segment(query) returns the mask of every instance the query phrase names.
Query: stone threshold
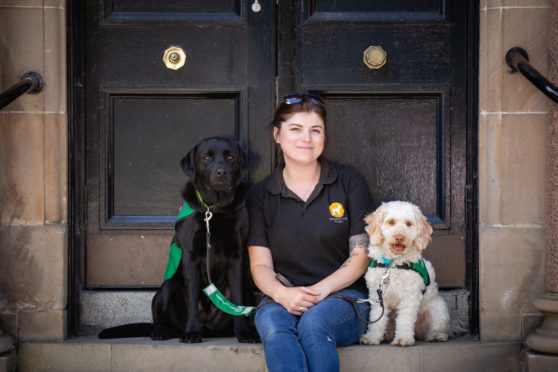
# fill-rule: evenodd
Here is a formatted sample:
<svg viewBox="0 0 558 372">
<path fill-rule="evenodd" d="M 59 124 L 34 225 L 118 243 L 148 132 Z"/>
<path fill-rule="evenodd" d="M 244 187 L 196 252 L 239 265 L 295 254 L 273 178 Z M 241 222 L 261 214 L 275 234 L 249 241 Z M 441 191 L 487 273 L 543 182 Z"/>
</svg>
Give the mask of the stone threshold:
<svg viewBox="0 0 558 372">
<path fill-rule="evenodd" d="M 176 339 L 164 341 L 153 341 L 147 338 L 100 340 L 95 336 L 86 336 L 58 342 L 23 342 L 19 344 L 18 363 L 18 371 L 151 371 L 219 371 L 266 372 L 263 350 L 262 344 L 241 344 L 234 338 L 224 338 L 206 339 L 200 344 L 182 344 Z M 378 346 L 356 345 L 339 348 L 341 371 L 449 371 L 453 372 L 468 371 L 521 371 L 521 360 L 522 346 L 520 342 L 481 342 L 472 337 L 464 336 L 442 343 L 418 342 L 415 346 L 402 348 L 384 344 Z"/>
<path fill-rule="evenodd" d="M 81 329 L 88 334 L 95 334 L 105 328 L 124 324 L 142 322 L 151 322 L 151 302 L 155 292 L 153 291 L 127 291 L 117 290 L 113 291 L 89 290 L 87 291 L 82 291 L 80 295 L 80 307 L 81 311 L 80 320 Z M 469 321 L 469 291 L 462 289 L 457 290 L 439 292 L 445 300 L 447 305 L 452 319 L 459 324 L 467 325 Z"/>
</svg>

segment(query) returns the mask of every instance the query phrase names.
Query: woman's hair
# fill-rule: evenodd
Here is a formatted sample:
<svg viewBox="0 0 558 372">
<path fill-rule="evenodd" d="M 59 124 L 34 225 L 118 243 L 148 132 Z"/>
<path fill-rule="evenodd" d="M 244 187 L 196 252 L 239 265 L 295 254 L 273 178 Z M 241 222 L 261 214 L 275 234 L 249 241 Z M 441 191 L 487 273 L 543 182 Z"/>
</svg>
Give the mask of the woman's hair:
<svg viewBox="0 0 558 372">
<path fill-rule="evenodd" d="M 301 112 L 316 113 L 323 121 L 324 125 L 325 145 L 327 145 L 327 134 L 326 115 L 327 113 L 323 99 L 319 95 L 308 93 L 291 93 L 285 95 L 278 104 L 273 115 L 272 120 L 267 127 L 273 131 L 273 128 L 277 128 L 278 132 L 281 131 L 282 123 L 286 121 L 294 114 Z M 284 160 L 280 146 L 274 141 L 275 166 L 279 165 Z"/>
<path fill-rule="evenodd" d="M 273 115 L 273 119 L 269 125 L 271 129 L 275 127 L 280 131 L 282 122 L 287 121 L 291 115 L 300 112 L 313 112 L 319 115 L 322 119 L 324 123 L 324 128 L 326 125 L 326 110 L 324 100 L 319 96 L 314 94 L 291 93 L 284 96 L 277 106 Z"/>
</svg>

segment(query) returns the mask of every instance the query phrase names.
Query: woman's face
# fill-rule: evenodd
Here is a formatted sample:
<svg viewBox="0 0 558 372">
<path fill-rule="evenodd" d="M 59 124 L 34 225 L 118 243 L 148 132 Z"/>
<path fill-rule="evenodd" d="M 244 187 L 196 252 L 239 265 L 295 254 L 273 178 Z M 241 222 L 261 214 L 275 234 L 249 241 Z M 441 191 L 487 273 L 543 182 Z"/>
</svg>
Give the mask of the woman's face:
<svg viewBox="0 0 558 372">
<path fill-rule="evenodd" d="M 323 120 L 317 113 L 311 112 L 297 112 L 292 115 L 285 121 L 281 123 L 281 130 L 274 126 L 274 138 L 276 143 L 280 145 L 286 163 L 293 162 L 304 164 L 315 162 L 322 153 L 324 149 L 325 139 L 325 128 Z"/>
</svg>

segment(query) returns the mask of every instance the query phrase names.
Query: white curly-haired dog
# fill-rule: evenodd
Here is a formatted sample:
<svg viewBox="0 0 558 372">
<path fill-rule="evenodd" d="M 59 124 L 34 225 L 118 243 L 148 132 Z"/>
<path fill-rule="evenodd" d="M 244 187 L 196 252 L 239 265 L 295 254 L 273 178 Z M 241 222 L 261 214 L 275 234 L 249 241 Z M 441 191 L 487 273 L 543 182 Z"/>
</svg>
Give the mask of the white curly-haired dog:
<svg viewBox="0 0 558 372">
<path fill-rule="evenodd" d="M 360 339 L 361 344 L 379 344 L 384 340 L 388 341 L 393 333 L 392 345 L 405 346 L 415 345 L 415 338 L 427 341 L 446 341 L 448 337 L 449 315 L 446 303 L 438 294 L 438 287 L 435 281 L 435 272 L 430 262 L 422 258 L 421 254 L 431 239 L 432 228 L 418 207 L 408 202 L 395 201 L 383 204 L 374 212 L 365 218 L 367 225 L 366 230 L 369 236 L 370 242 L 368 255 L 372 260 L 365 277 L 371 298 L 378 300 L 378 289 L 382 283 L 384 310 L 383 317 L 381 307 L 376 304 L 371 307 L 369 325 L 367 331 Z M 388 327 L 394 327 L 389 318 L 395 318 L 395 332 Z"/>
</svg>

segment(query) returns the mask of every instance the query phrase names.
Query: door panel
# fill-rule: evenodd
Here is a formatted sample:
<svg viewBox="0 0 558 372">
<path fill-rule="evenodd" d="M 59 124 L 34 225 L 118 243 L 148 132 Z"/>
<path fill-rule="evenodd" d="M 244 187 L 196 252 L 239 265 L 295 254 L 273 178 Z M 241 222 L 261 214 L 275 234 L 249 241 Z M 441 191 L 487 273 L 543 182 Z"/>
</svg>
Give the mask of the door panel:
<svg viewBox="0 0 558 372">
<path fill-rule="evenodd" d="M 300 2 L 279 2 L 278 77 L 280 94 L 294 91 L 309 90 L 320 94 L 325 98 L 328 109 L 328 143 L 327 156 L 337 161 L 355 166 L 365 174 L 376 203 L 391 200 L 407 200 L 419 205 L 435 229 L 433 242 L 425 253 L 436 267 L 450 267 L 437 278 L 442 287 L 461 287 L 465 286 L 465 224 L 464 199 L 466 163 L 466 84 L 467 68 L 465 61 L 467 46 L 467 2 L 431 1 L 332 1 L 308 0 Z M 363 61 L 364 51 L 370 46 L 381 46 L 387 53 L 386 63 L 379 69 L 369 69 Z"/>
<path fill-rule="evenodd" d="M 107 13 L 113 15 L 116 13 L 136 13 L 171 14 L 175 16 L 183 14 L 202 13 L 219 13 L 224 14 L 228 13 L 239 14 L 241 1 L 219 0 L 204 1 L 194 0 L 170 1 L 136 0 L 108 0 L 106 4 Z"/>
<path fill-rule="evenodd" d="M 214 0 L 210 1 L 188 0 L 181 1 L 123 0 L 107 0 L 102 2 L 99 10 L 102 15 L 99 22 L 105 25 L 114 25 L 126 23 L 133 24 L 180 22 L 212 22 L 219 24 L 245 23 L 248 13 L 245 11 L 247 2 L 243 0 Z M 265 10 L 270 10 L 268 6 Z"/>
<path fill-rule="evenodd" d="M 362 17 L 378 17 L 385 18 L 389 16 L 393 17 L 397 16 L 397 20 L 407 20 L 419 17 L 424 14 L 440 14 L 442 7 L 442 1 L 438 0 L 424 0 L 420 1 L 412 0 L 376 0 L 372 1 L 352 0 L 336 1 L 338 0 L 321 0 L 309 2 L 309 6 L 313 8 L 315 13 L 331 15 L 337 13 L 341 13 L 348 17 L 358 13 Z"/>
<path fill-rule="evenodd" d="M 177 197 L 165 192 L 170 189 L 179 190 L 184 180 L 180 173 L 176 173 L 176 166 L 184 155 L 184 149 L 194 144 L 188 139 L 212 135 L 223 135 L 235 137 L 236 127 L 241 125 L 235 120 L 238 112 L 236 96 L 219 98 L 207 97 L 177 97 L 122 96 L 113 98 L 113 122 L 108 122 L 109 126 L 108 132 L 114 136 L 107 142 L 113 145 L 106 149 L 106 154 L 113 153 L 111 163 L 107 166 L 109 179 L 108 184 L 113 186 L 108 194 L 112 198 L 108 203 L 108 223 L 116 222 L 114 218 L 140 215 L 151 216 L 163 216 L 176 209 Z M 203 126 L 183 125 L 186 123 L 204 123 Z M 168 141 L 173 137 L 181 138 L 185 141 Z M 141 168 L 135 164 L 142 164 Z"/>
<path fill-rule="evenodd" d="M 182 203 L 180 190 L 186 179 L 180 167 L 180 160 L 194 144 L 206 137 L 218 135 L 233 137 L 252 153 L 258 154 L 258 161 L 253 163 L 251 173 L 260 178 L 270 171 L 270 142 L 262 141 L 264 125 L 273 109 L 274 77 L 274 45 L 268 41 L 274 40 L 274 9 L 272 0 L 262 1 L 262 11 L 256 14 L 250 11 L 251 2 L 225 0 L 206 2 L 191 1 L 175 2 L 89 0 L 86 9 L 86 180 L 86 237 L 84 258 L 85 276 L 82 280 L 87 288 L 117 288 L 158 286 L 162 280 L 176 215 Z M 171 46 L 181 47 L 187 56 L 185 66 L 177 70 L 168 69 L 163 62 L 164 51 Z"/>
<path fill-rule="evenodd" d="M 411 25 L 400 23 L 392 23 L 385 19 L 374 21 L 373 25 L 363 20 L 357 24 L 340 21 L 329 21 L 324 15 L 321 19 L 312 15 L 302 25 L 301 48 L 302 80 L 306 85 L 352 85 L 359 86 L 396 84 L 402 86 L 425 84 L 447 83 L 448 71 L 450 59 L 447 41 L 449 27 L 447 23 L 436 22 L 428 26 L 428 34 L 425 38 L 425 24 Z M 364 51 L 371 45 L 380 46 L 387 52 L 387 62 L 380 70 L 370 70 L 363 62 Z"/>
<path fill-rule="evenodd" d="M 172 231 L 162 231 L 158 234 L 143 230 L 137 233 L 106 234 L 108 233 L 89 234 L 87 241 L 88 245 L 86 268 L 87 283 L 89 288 L 125 288 L 158 286 L 162 283 L 167 261 L 170 242 L 172 238 Z"/>
<path fill-rule="evenodd" d="M 175 92 L 164 95 L 141 94 L 136 90 L 135 95 L 115 94 L 107 93 L 108 107 L 105 123 L 108 128 L 102 128 L 106 134 L 106 141 L 102 142 L 101 153 L 106 161 L 106 189 L 104 195 L 104 219 L 101 224 L 101 228 L 142 227 L 149 223 L 156 227 L 159 222 L 174 222 L 175 218 L 174 214 L 181 203 L 181 196 L 177 193 L 169 190 L 180 190 L 185 181 L 184 176 L 177 167 L 185 153 L 185 149 L 193 147 L 199 138 L 222 135 L 236 138 L 243 128 L 240 105 L 241 98 L 239 94 L 230 94 L 180 95 Z M 171 216 L 169 220 L 161 220 L 165 216 Z"/>
<path fill-rule="evenodd" d="M 359 169 L 365 175 L 375 201 L 399 199 L 412 200 L 419 204 L 431 223 L 438 228 L 447 228 L 450 222 L 445 219 L 448 213 L 445 203 L 445 181 L 450 173 L 444 171 L 448 168 L 445 148 L 449 147 L 448 133 L 441 120 L 443 94 L 429 94 L 424 93 L 412 95 L 367 94 L 329 95 L 327 101 L 328 115 L 328 137 L 332 139 L 328 145 L 327 156 L 335 161 L 351 164 Z M 341 123 L 351 123 L 349 131 L 346 125 L 337 125 Z"/>
</svg>

